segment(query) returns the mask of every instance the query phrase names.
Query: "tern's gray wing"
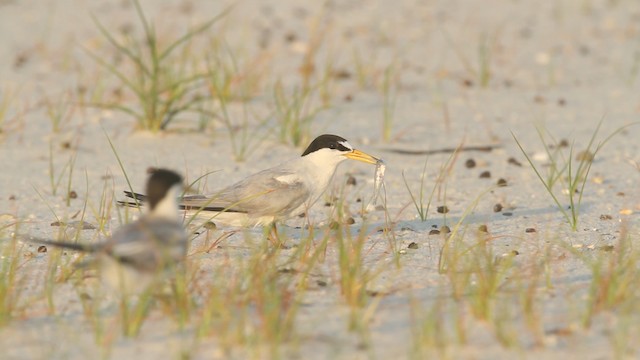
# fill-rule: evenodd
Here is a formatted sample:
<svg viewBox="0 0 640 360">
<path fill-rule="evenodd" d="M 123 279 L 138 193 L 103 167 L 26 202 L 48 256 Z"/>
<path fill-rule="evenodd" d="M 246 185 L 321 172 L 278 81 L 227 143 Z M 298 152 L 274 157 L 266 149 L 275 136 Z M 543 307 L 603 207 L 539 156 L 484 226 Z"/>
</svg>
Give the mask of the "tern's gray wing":
<svg viewBox="0 0 640 360">
<path fill-rule="evenodd" d="M 253 175 L 233 185 L 207 197 L 199 196 L 190 196 L 183 198 L 182 205 L 187 208 L 208 210 L 246 213 L 251 216 L 286 216 L 302 205 L 309 197 L 311 193 L 297 173 L 287 169 L 268 169 Z"/>
<path fill-rule="evenodd" d="M 147 218 L 143 217 L 138 221 L 119 228 L 104 246 L 104 251 L 121 263 L 132 267 L 140 271 L 154 272 L 173 265 L 185 258 L 188 244 L 186 233 L 181 223 L 164 219 Z"/>
</svg>

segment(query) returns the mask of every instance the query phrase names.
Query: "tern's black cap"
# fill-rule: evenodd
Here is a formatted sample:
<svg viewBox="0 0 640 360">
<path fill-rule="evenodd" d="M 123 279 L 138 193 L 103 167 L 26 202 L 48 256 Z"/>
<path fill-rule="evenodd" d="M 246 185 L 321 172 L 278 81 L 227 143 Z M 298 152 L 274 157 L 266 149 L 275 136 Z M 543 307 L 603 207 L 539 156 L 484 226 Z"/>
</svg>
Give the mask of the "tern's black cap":
<svg viewBox="0 0 640 360">
<path fill-rule="evenodd" d="M 147 184 L 147 196 L 150 209 L 154 209 L 157 204 L 167 195 L 167 193 L 174 185 L 182 183 L 182 177 L 174 171 L 163 169 L 155 169 L 149 177 Z"/>
<path fill-rule="evenodd" d="M 304 156 L 324 148 L 333 149 L 346 152 L 354 150 L 348 146 L 348 141 L 340 136 L 328 134 L 324 134 L 315 138 L 307 148 L 301 156 Z"/>
</svg>

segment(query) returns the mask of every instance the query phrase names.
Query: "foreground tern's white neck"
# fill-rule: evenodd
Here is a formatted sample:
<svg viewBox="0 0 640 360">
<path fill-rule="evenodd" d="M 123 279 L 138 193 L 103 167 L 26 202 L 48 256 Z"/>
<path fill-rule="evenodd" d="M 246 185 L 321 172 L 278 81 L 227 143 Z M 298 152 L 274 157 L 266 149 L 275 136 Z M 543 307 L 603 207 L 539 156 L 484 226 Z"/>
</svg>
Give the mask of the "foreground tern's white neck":
<svg viewBox="0 0 640 360">
<path fill-rule="evenodd" d="M 154 209 L 150 211 L 149 216 L 156 218 L 161 218 L 174 221 L 179 220 L 178 204 L 177 200 L 178 196 L 182 193 L 182 187 L 180 184 L 176 184 L 169 189 L 163 199 L 156 205 Z"/>
</svg>

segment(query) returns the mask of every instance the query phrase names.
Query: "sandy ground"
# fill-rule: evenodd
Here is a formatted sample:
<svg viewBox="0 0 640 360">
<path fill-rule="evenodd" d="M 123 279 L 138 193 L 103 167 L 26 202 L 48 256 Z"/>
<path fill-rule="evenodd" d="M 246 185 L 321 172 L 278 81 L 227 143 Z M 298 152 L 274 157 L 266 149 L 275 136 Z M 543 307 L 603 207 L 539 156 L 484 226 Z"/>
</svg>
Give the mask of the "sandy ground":
<svg viewBox="0 0 640 360">
<path fill-rule="evenodd" d="M 386 159 L 386 209 L 393 222 L 394 247 L 390 247 L 386 235 L 371 229 L 386 225 L 381 209 L 368 214 L 366 266 L 384 269 L 369 287 L 387 295 L 373 299 L 368 345 L 347 327 L 349 310 L 341 300 L 335 261 L 327 261 L 320 272 L 329 285 L 307 293 L 295 324 L 300 341 L 280 355 L 301 358 L 403 358 L 412 357 L 412 301 L 423 305 L 426 313 L 445 290 L 448 279 L 436 270 L 444 238 L 428 232 L 445 224 L 453 228 L 462 220 L 460 231 L 472 242 L 480 225 L 486 225 L 497 257 L 517 251 L 516 264 L 524 269 L 550 243 L 564 243 L 588 257 L 616 242 L 626 228 L 637 242 L 639 204 L 638 176 L 640 126 L 628 126 L 597 153 L 584 191 L 577 232 L 573 232 L 515 143 L 513 132 L 538 167 L 546 172 L 549 160 L 535 130 L 537 126 L 574 145 L 575 153 L 585 149 L 599 122 L 603 121 L 597 140 L 640 119 L 640 4 L 631 0 L 605 1 L 334 1 L 303 5 L 293 1 L 241 1 L 206 35 L 225 39 L 243 68 L 253 68 L 264 77 L 265 90 L 254 95 L 250 105 L 268 122 L 255 130 L 254 151 L 245 162 L 236 162 L 227 130 L 214 120 L 201 131 L 193 118 L 180 119 L 159 135 L 134 130 L 135 121 L 119 112 L 72 106 L 55 132 L 45 103 L 63 102 L 81 88 L 111 94 L 118 84 L 82 50 L 83 46 L 116 62 L 114 52 L 97 30 L 90 13 L 109 29 L 139 29 L 132 6 L 126 1 L 0 1 L 0 99 L 11 98 L 4 121 L 0 117 L 0 214 L 3 225 L 20 219 L 20 233 L 56 238 L 59 229 L 50 225 L 57 218 L 68 219 L 82 209 L 86 198 L 90 207 L 98 207 L 104 186 L 119 200 L 127 184 L 105 135 L 110 137 L 135 188 L 142 189 L 148 166 L 175 168 L 191 180 L 212 170 L 202 189 L 212 191 L 256 171 L 297 156 L 302 149 L 279 143 L 270 85 L 280 78 L 284 86 L 295 87 L 305 55 L 319 43 L 313 60 L 318 74 L 329 66 L 345 75 L 331 81 L 327 106 L 314 116 L 311 134 L 334 133 L 346 137 L 356 147 Z M 622 352 L 614 340 L 623 316 L 613 310 L 599 314 L 589 329 L 578 325 L 593 274 L 587 265 L 568 250 L 555 246 L 549 286 L 540 289 L 536 299 L 543 337 L 540 345 L 524 327 L 518 306 L 513 308 L 511 329 L 518 345 L 507 348 L 496 339 L 493 323 L 467 317 L 467 341 L 453 341 L 435 357 L 482 359 L 529 357 L 597 359 L 640 357 L 638 326 L 630 326 Z M 56 314 L 49 316 L 37 300 L 29 311 L 0 328 L 0 358 L 94 358 L 98 351 L 72 285 L 60 282 L 55 290 Z M 138 339 L 115 339 L 109 354 L 112 358 L 177 358 L 186 351 L 194 358 L 224 357 L 211 338 L 194 345 L 189 331 L 179 331 L 169 320 L 151 316 Z M 457 156 L 445 184 L 436 191 L 426 222 L 418 218 L 403 179 L 417 192 L 426 155 L 407 155 L 394 150 L 437 150 L 459 146 L 495 146 L 491 152 L 467 151 Z M 226 5 L 215 1 L 145 1 L 141 2 L 160 35 L 170 37 L 219 13 Z M 343 163 L 337 173 L 332 191 L 338 191 L 350 174 L 358 181 L 345 197 L 355 219 L 354 232 L 363 225 L 356 200 L 371 198 L 374 168 L 355 163 Z M 382 141 L 384 93 L 381 89 L 386 68 L 393 66 L 394 107 L 391 142 Z M 41 287 L 49 254 L 24 246 L 34 257 L 20 268 L 29 277 L 24 286 L 36 294 Z M 451 153 L 429 155 L 424 189 L 429 195 L 440 170 Z M 230 247 L 198 260 L 204 269 L 213 268 L 234 249 Z M 78 195 L 67 207 L 64 196 L 69 178 L 63 167 L 75 156 L 71 187 Z M 318 204 L 310 216 L 319 224 L 331 210 Z M 486 87 L 481 83 L 482 48 L 486 49 L 488 76 Z M 52 192 L 50 162 L 61 181 L 56 196 Z M 207 50 L 197 46 L 191 54 L 195 62 L 204 60 Z M 94 230 L 84 230 L 81 237 L 91 241 L 105 236 Z M 106 232 L 121 224 L 115 211 Z M 293 227 L 287 230 L 293 243 L 302 235 Z M 239 234 L 226 241 L 230 245 L 244 243 Z M 436 206 L 446 205 L 448 214 L 437 213 Z M 561 202 L 566 206 L 567 197 L 558 186 Z M 500 178 L 506 180 L 507 187 L 494 187 Z M 464 166 L 469 158 L 475 160 L 475 168 Z M 626 321 L 639 323 L 638 312 Z M 329 249 L 327 258 L 337 257 L 335 249 Z M 390 265 L 398 255 L 400 268 Z M 493 212 L 498 202 L 505 209 Z M 234 114 L 242 113 L 234 103 Z M 489 170 L 490 178 L 479 176 Z"/>
</svg>

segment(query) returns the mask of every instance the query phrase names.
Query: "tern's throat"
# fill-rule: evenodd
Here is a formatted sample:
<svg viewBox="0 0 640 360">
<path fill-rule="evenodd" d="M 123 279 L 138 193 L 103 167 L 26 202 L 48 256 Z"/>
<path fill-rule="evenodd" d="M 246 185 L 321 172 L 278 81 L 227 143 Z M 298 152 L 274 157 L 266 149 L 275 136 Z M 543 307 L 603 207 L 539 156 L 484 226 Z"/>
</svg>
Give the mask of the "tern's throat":
<svg viewBox="0 0 640 360">
<path fill-rule="evenodd" d="M 174 221 L 179 220 L 178 204 L 177 199 L 181 193 L 182 187 L 179 185 L 175 185 L 169 189 L 164 197 L 157 203 L 153 209 L 151 209 L 149 215 L 156 218 L 161 218 L 170 220 Z"/>
<path fill-rule="evenodd" d="M 307 180 L 308 185 L 312 195 L 311 201 L 315 202 L 320 195 L 326 190 L 339 164 L 347 158 L 328 149 L 322 149 L 300 158 L 300 169 Z"/>
</svg>

